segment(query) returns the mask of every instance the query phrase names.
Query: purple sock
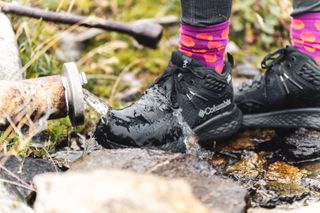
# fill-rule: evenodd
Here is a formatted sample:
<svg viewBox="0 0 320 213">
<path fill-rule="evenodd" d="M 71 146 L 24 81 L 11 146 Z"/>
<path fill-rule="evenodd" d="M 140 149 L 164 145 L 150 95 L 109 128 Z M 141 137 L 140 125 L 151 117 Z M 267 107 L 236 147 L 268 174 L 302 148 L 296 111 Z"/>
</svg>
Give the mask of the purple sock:
<svg viewBox="0 0 320 213">
<path fill-rule="evenodd" d="M 291 39 L 294 46 L 296 48 L 300 51 L 313 57 L 315 61 L 319 64 L 320 64 L 320 13 L 306 13 L 306 14 L 295 16 L 292 21 L 291 28 Z"/>
<path fill-rule="evenodd" d="M 180 39 L 179 43 L 180 47 L 179 50 L 186 55 L 195 59 L 202 63 L 204 65 L 209 67 L 213 69 L 220 74 L 223 72 L 225 51 L 229 40 L 229 30 L 230 20 L 219 24 L 212 25 L 205 27 L 196 27 L 184 24 L 181 24 L 180 31 Z"/>
</svg>

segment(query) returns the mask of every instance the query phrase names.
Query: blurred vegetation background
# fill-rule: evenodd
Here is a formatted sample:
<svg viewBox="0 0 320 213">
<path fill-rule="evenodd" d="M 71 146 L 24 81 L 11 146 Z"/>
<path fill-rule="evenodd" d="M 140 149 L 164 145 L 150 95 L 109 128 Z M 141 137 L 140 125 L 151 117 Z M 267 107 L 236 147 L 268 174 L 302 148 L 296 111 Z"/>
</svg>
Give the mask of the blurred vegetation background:
<svg viewBox="0 0 320 213">
<path fill-rule="evenodd" d="M 178 48 L 179 23 L 165 28 L 165 32 L 158 49 L 154 50 L 140 46 L 131 38 L 125 35 L 106 32 L 97 36 L 86 44 L 82 58 L 77 62 L 80 69 L 89 75 L 89 83 L 87 87 L 91 92 L 108 102 L 113 107 L 117 108 L 126 106 L 136 100 L 142 93 L 166 67 L 172 51 Z M 264 55 L 271 50 L 289 44 L 289 34 L 288 30 L 290 22 L 291 0 L 234 0 L 231 32 L 230 39 L 233 45 L 232 52 L 237 62 L 247 60 L 255 66 L 259 67 L 260 62 Z M 152 18 L 157 18 L 171 15 L 180 16 L 180 0 L 160 0 L 156 1 L 144 0 L 20 0 L 19 3 L 34 7 L 43 8 L 52 11 L 58 11 L 87 16 L 94 16 L 102 18 L 132 22 L 139 19 Z M 61 50 L 61 33 L 70 30 L 70 26 L 56 24 L 22 17 L 10 16 L 13 22 L 19 45 L 20 52 L 25 70 L 28 78 L 59 74 L 63 63 L 59 58 L 57 53 Z M 60 141 L 68 139 L 70 135 L 78 133 L 85 134 L 94 128 L 94 124 L 98 118 L 93 112 L 88 112 L 86 125 L 82 128 L 72 129 L 67 119 L 49 122 L 49 128 L 46 132 L 49 152 L 54 150 L 55 145 Z M 84 32 L 85 28 L 76 28 L 73 33 Z M 27 150 L 26 154 L 38 152 Z M 37 154 L 41 155 L 41 151 Z"/>
</svg>

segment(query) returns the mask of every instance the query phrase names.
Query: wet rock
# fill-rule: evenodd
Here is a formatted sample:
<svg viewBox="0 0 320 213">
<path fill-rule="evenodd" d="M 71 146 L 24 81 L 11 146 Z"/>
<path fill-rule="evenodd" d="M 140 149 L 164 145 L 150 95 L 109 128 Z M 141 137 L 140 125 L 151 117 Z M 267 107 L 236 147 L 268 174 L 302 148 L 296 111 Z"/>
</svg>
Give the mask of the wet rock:
<svg viewBox="0 0 320 213">
<path fill-rule="evenodd" d="M 258 206 L 273 208 L 279 205 L 291 204 L 297 201 L 301 201 L 310 195 L 311 193 L 310 189 L 306 187 L 302 184 L 306 171 L 293 166 L 287 164 L 281 161 L 277 161 L 277 162 L 270 164 L 259 181 L 255 185 L 256 189 L 252 198 L 252 202 L 255 203 L 254 205 L 258 204 Z"/>
<path fill-rule="evenodd" d="M 286 138 L 285 137 L 284 144 L 286 145 L 286 149 L 284 150 L 288 156 L 289 156 L 297 160 L 303 160 L 315 158 L 319 158 L 320 154 L 320 132 L 316 131 L 312 131 L 304 129 L 299 129 L 293 134 Z"/>
<path fill-rule="evenodd" d="M 49 172 L 55 172 L 59 170 L 51 163 L 46 160 L 42 159 L 27 158 L 19 160 L 18 158 L 14 157 L 9 157 L 5 162 L 3 165 L 6 169 L 8 171 L 4 171 L 0 169 L 0 172 L 6 174 L 7 179 L 8 179 L 15 182 L 21 182 L 25 185 L 32 187 L 32 181 L 35 176 L 41 174 Z M 29 198 L 33 195 L 32 194 L 33 191 L 24 187 L 21 187 L 17 186 L 17 189 L 24 199 L 25 198 Z"/>
<path fill-rule="evenodd" d="M 319 177 L 320 179 L 320 162 L 315 162 L 311 163 L 308 163 L 304 165 L 301 166 L 302 169 L 306 170 L 309 174 L 309 176 L 313 177 L 317 177 L 315 178 Z"/>
<path fill-rule="evenodd" d="M 314 163 L 309 163 L 300 167 L 305 170 L 306 170 L 307 174 L 308 174 L 307 178 L 304 179 L 303 182 L 304 185 L 312 190 L 316 191 L 316 192 L 320 193 L 320 162 L 312 162 Z"/>
<path fill-rule="evenodd" d="M 281 204 L 283 201 L 283 204 L 291 204 L 297 201 L 300 201 L 309 195 L 310 195 L 310 191 L 308 189 L 296 184 L 288 183 L 283 183 L 275 181 L 272 181 L 267 183 L 266 189 L 276 194 L 276 196 L 272 199 L 270 199 L 267 203 L 262 205 L 263 206 L 270 207 L 274 207 Z"/>
<path fill-rule="evenodd" d="M 320 203 L 316 203 L 309 206 L 302 207 L 297 209 L 282 209 L 278 208 L 274 209 L 254 208 L 248 210 L 247 212 L 250 213 L 315 213 L 319 212 L 320 207 Z"/>
<path fill-rule="evenodd" d="M 35 210 L 40 213 L 45 212 L 50 212 L 69 213 L 78 212 L 89 213 L 93 212 L 98 213 L 108 212 L 119 213 L 161 213 L 165 212 L 176 213 L 209 213 L 209 211 L 195 198 L 189 185 L 184 180 L 169 180 L 151 175 L 140 175 L 129 172 L 113 170 L 97 170 L 89 172 L 70 172 L 62 174 L 46 174 L 35 177 L 35 183 L 38 189 L 38 193 L 35 205 Z"/>
<path fill-rule="evenodd" d="M 3 213 L 33 213 L 33 210 L 24 203 L 20 195 L 15 186 L 11 184 L 6 184 L 2 182 L 4 181 L 0 181 L 0 212 Z M 6 176 L 0 171 L 0 179 L 5 180 L 7 180 Z"/>
<path fill-rule="evenodd" d="M 310 202 L 319 200 L 320 184 L 320 167 L 316 162 L 300 164 L 293 164 L 296 162 L 285 162 L 289 159 L 286 154 L 287 148 L 283 141 L 292 131 L 283 132 L 271 130 L 261 131 L 262 130 L 246 131 L 240 135 L 230 143 L 222 147 L 217 147 L 215 155 L 213 157 L 212 164 L 214 164 L 219 174 L 230 176 L 239 182 L 248 189 L 248 206 L 255 207 L 259 207 L 274 208 L 278 206 L 286 206 L 294 204 L 296 207 L 303 206 L 306 202 Z"/>
<path fill-rule="evenodd" d="M 196 157 L 191 155 L 178 153 L 176 154 L 167 153 L 162 151 L 154 150 L 128 149 L 121 150 L 109 150 L 94 152 L 77 162 L 72 166 L 71 171 L 86 171 L 100 168 L 109 169 L 119 169 L 132 171 L 144 174 L 153 174 L 169 178 L 182 178 L 190 184 L 197 198 L 213 211 L 229 213 L 239 213 L 244 211 L 246 204 L 245 200 L 246 190 L 231 180 L 219 177 L 215 175 L 215 171 L 207 161 L 200 160 Z"/>
<path fill-rule="evenodd" d="M 60 151 L 55 153 L 54 153 L 49 156 L 54 160 L 54 161 L 59 168 L 70 168 L 73 163 L 82 157 L 84 152 L 82 151 Z"/>
<path fill-rule="evenodd" d="M 222 152 L 234 153 L 238 153 L 243 151 L 246 150 L 252 150 L 255 148 L 255 144 L 254 143 L 249 136 L 245 133 L 236 138 L 233 142 L 222 148 Z"/>
<path fill-rule="evenodd" d="M 266 175 L 266 178 L 271 181 L 276 181 L 280 183 L 289 184 L 294 184 L 299 185 L 301 184 L 301 180 L 304 175 L 305 171 L 301 171 L 299 168 L 289 165 L 284 162 L 280 161 L 279 161 L 269 165 Z"/>
<path fill-rule="evenodd" d="M 1 28 L 0 33 L 0 50 L 1 48 L 0 55 L 0 80 L 21 80 L 24 76 L 24 75 L 21 71 L 21 60 L 20 60 L 18 48 L 14 33 L 10 22 L 8 18 L 4 14 L 0 12 L 0 24 Z"/>
<path fill-rule="evenodd" d="M 249 178 L 250 179 L 255 178 L 261 173 L 263 168 L 265 165 L 266 161 L 263 156 L 263 153 L 258 154 L 254 153 L 251 153 L 251 154 L 240 161 L 239 161 L 233 165 L 229 166 L 226 171 L 228 171 L 226 172 L 233 175 L 233 176 Z"/>
</svg>

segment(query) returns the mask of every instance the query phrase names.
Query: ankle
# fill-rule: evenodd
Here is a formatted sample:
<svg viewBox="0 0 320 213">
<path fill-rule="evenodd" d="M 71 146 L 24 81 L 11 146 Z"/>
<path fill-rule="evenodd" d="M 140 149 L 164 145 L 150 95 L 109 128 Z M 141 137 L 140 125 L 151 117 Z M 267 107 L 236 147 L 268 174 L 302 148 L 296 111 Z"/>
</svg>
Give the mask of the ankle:
<svg viewBox="0 0 320 213">
<path fill-rule="evenodd" d="M 294 47 L 300 51 L 311 56 L 319 65 L 320 63 L 320 13 L 306 13 L 306 14 L 295 16 L 292 21 L 291 28 L 291 39 Z"/>
<path fill-rule="evenodd" d="M 180 39 L 179 43 L 180 47 L 179 50 L 184 54 L 200 62 L 204 65 L 209 67 L 221 74 L 223 70 L 224 66 L 224 59 L 226 47 L 228 43 L 229 37 L 228 39 L 230 20 L 218 24 L 212 25 L 205 27 L 195 27 L 185 24 L 181 24 L 180 33 Z"/>
</svg>

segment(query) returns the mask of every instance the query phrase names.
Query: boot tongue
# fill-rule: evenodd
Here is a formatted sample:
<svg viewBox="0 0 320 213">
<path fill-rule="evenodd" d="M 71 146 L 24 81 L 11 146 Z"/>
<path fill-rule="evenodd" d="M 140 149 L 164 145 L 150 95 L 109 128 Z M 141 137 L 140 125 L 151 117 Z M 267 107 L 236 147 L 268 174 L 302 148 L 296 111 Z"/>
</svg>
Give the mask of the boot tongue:
<svg viewBox="0 0 320 213">
<path fill-rule="evenodd" d="M 179 51 L 174 51 L 172 54 L 171 61 L 173 64 L 179 67 L 190 67 L 188 66 L 195 67 L 203 67 L 203 65 L 199 62 L 185 55 Z"/>
</svg>

